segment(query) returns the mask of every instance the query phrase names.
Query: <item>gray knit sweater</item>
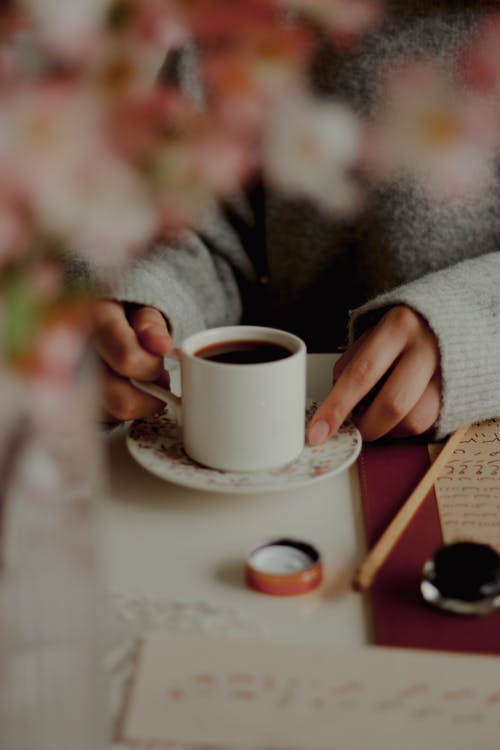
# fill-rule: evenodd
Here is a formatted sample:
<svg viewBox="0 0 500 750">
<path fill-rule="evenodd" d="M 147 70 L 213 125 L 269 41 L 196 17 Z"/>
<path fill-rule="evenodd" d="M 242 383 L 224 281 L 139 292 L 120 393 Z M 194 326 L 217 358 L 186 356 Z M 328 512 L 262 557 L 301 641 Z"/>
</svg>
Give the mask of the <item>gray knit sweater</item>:
<svg viewBox="0 0 500 750">
<path fill-rule="evenodd" d="M 285 327 L 304 337 L 310 351 L 334 351 L 376 318 L 386 306 L 403 303 L 412 307 L 426 319 L 439 340 L 443 378 L 443 400 L 437 435 L 444 436 L 460 425 L 500 414 L 500 186 L 482 198 L 445 206 L 432 205 L 414 185 L 398 183 L 373 191 L 368 209 L 356 222 L 340 222 L 319 212 L 312 204 L 292 201 L 266 191 L 255 191 L 249 204 L 225 213 L 214 211 L 198 234 L 186 232 L 175 244 L 158 244 L 117 282 L 115 293 L 120 300 L 157 306 L 170 320 L 177 343 L 194 331 L 206 327 L 243 321 Z M 381 63 L 420 51 L 440 55 L 444 62 L 452 60 L 456 45 L 474 30 L 483 3 L 474 3 L 474 10 L 457 9 L 459 2 L 419 3 L 414 11 L 408 2 L 393 4 L 392 15 L 383 28 L 367 40 L 359 54 L 339 65 L 328 52 L 320 49 L 312 74 L 315 87 L 325 95 L 340 96 L 359 112 L 368 116 L 376 105 L 376 82 Z M 178 58 L 182 73 L 189 74 L 189 58 Z"/>
</svg>

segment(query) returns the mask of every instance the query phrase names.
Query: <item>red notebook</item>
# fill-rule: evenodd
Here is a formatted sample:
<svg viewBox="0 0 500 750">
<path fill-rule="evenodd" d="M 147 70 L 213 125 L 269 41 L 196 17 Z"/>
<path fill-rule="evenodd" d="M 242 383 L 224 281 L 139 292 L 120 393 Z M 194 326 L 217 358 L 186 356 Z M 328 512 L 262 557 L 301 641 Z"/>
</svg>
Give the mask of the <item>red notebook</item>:
<svg viewBox="0 0 500 750">
<path fill-rule="evenodd" d="M 401 536 L 378 573 L 369 591 L 376 642 L 381 645 L 491 654 L 500 654 L 500 611 L 486 616 L 462 616 L 449 614 L 426 605 L 420 594 L 420 583 L 423 564 L 443 542 L 435 492 L 431 490 L 419 510 Z M 359 469 L 368 549 L 372 547 L 416 485 L 430 464 L 427 445 L 401 441 L 397 443 L 370 444 L 364 445 L 359 461 Z"/>
</svg>

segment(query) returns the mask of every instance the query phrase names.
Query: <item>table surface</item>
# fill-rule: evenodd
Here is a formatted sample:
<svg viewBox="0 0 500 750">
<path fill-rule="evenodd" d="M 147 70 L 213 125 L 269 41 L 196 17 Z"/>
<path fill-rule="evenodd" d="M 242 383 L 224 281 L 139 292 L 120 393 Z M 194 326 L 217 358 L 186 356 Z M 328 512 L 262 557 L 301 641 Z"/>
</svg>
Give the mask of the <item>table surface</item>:
<svg viewBox="0 0 500 750">
<path fill-rule="evenodd" d="M 107 440 L 110 483 L 108 497 L 103 509 L 103 565 L 106 588 L 120 595 L 189 604 L 206 603 L 212 607 L 232 610 L 255 630 L 267 637 L 284 641 L 358 645 L 371 641 L 369 618 L 363 597 L 351 589 L 352 574 L 365 553 L 365 549 L 357 466 L 298 489 L 256 494 L 220 494 L 183 488 L 157 478 L 136 464 L 127 451 L 123 430 L 119 430 Z M 313 543 L 322 553 L 325 580 L 316 591 L 300 596 L 273 597 L 250 590 L 244 581 L 244 562 L 247 551 L 260 542 L 274 536 L 292 536 Z M 321 399 L 328 393 L 335 354 L 310 354 L 308 358 L 308 396 Z"/>
</svg>

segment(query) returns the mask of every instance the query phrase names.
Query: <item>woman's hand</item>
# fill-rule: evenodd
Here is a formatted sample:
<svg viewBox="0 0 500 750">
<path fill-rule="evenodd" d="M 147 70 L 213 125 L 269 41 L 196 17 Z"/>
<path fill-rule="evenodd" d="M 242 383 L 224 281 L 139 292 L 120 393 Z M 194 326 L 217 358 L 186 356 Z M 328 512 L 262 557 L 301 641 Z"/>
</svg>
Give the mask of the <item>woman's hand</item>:
<svg viewBox="0 0 500 750">
<path fill-rule="evenodd" d="M 440 353 L 436 337 L 423 318 L 409 307 L 395 306 L 386 312 L 376 326 L 364 332 L 336 363 L 334 370 L 334 386 L 312 418 L 308 430 L 308 438 L 311 445 L 323 443 L 337 431 L 351 411 L 364 440 L 372 441 L 388 434 L 395 437 L 406 437 L 426 433 L 435 425 L 440 413 L 441 395 Z"/>
<path fill-rule="evenodd" d="M 160 311 L 152 307 L 136 307 L 127 315 L 124 305 L 110 300 L 101 300 L 96 305 L 93 344 L 100 358 L 101 370 L 101 395 L 103 411 L 103 419 L 107 421 L 122 421 L 144 417 L 156 413 L 165 406 L 162 402 L 135 389 L 128 380 L 132 377 L 141 380 L 155 382 L 166 387 L 170 386 L 168 374 L 163 365 L 163 358 L 172 348 L 172 341 L 165 318 Z"/>
</svg>

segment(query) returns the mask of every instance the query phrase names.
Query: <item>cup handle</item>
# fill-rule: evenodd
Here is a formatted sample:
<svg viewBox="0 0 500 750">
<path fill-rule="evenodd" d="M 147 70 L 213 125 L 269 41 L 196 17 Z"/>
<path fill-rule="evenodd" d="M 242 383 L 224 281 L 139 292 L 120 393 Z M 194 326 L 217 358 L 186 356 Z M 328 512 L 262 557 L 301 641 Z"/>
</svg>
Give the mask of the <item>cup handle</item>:
<svg viewBox="0 0 500 750">
<path fill-rule="evenodd" d="M 172 408 L 177 422 L 180 426 L 182 423 L 182 398 L 174 394 L 170 391 L 156 384 L 137 380 L 131 377 L 130 380 L 131 384 L 139 390 L 152 396 L 162 401 Z"/>
</svg>

